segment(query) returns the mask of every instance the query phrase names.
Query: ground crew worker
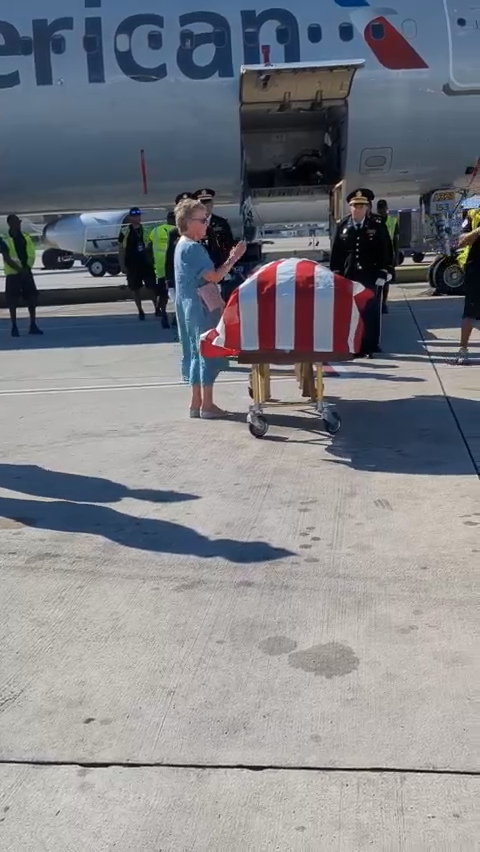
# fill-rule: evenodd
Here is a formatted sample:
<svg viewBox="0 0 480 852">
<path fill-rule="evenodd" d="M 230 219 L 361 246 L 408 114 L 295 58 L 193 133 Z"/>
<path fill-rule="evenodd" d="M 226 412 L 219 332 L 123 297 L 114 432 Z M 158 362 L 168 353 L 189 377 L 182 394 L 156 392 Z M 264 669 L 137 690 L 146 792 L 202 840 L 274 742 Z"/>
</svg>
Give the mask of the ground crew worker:
<svg viewBox="0 0 480 852">
<path fill-rule="evenodd" d="M 43 333 L 36 324 L 36 309 L 38 298 L 38 292 L 32 271 L 35 262 L 36 252 L 34 242 L 28 234 L 21 233 L 21 221 L 17 215 L 11 213 L 7 218 L 8 234 L 0 239 L 0 249 L 4 262 L 4 272 L 6 277 L 5 296 L 11 319 L 11 337 L 20 337 L 17 322 L 17 309 L 23 299 L 26 304 L 30 317 L 30 326 L 29 333 L 33 335 L 42 335 Z"/>
<path fill-rule="evenodd" d="M 153 228 L 148 238 L 152 245 L 155 271 L 157 282 L 157 308 L 162 320 L 162 324 L 163 328 L 170 328 L 167 312 L 167 308 L 169 296 L 166 283 L 165 264 L 169 234 L 175 226 L 175 217 L 172 210 L 167 215 L 167 221 Z"/>
<path fill-rule="evenodd" d="M 460 254 L 464 255 L 463 265 L 465 273 L 464 283 L 465 297 L 461 329 L 460 348 L 454 360 L 454 364 L 467 364 L 469 359 L 468 347 L 473 327 L 480 328 L 480 322 L 480 210 L 471 210 L 469 220 L 459 241 Z"/>
<path fill-rule="evenodd" d="M 369 205 L 374 199 L 373 193 L 367 189 L 358 189 L 348 195 L 347 200 L 350 206 L 350 214 L 338 225 L 332 245 L 330 264 L 331 270 L 352 280 L 357 281 L 372 290 L 376 297 L 375 302 L 366 319 L 366 328 L 364 348 L 361 354 L 371 356 L 376 352 L 380 352 L 381 310 L 381 292 L 389 276 L 389 270 L 392 264 L 392 248 L 387 229 L 383 223 L 369 212 Z"/>
<path fill-rule="evenodd" d="M 138 207 L 132 207 L 126 220 L 128 227 L 125 233 L 122 229 L 119 238 L 119 259 L 121 270 L 127 275 L 127 284 L 131 292 L 138 310 L 138 318 L 145 321 L 145 314 L 142 307 L 141 290 L 144 285 L 148 291 L 155 308 L 156 315 L 158 315 L 157 299 L 156 292 L 157 288 L 151 243 L 146 241 L 141 220 L 142 213 Z"/>
<path fill-rule="evenodd" d="M 480 209 L 472 209 L 468 210 L 465 210 L 463 215 L 462 230 L 463 234 L 471 233 L 480 227 Z M 465 269 L 471 246 L 470 244 L 460 244 L 460 250 L 457 254 L 456 258 L 459 265 L 462 269 Z"/>
<path fill-rule="evenodd" d="M 383 289 L 383 297 L 382 310 L 384 314 L 389 312 L 387 302 L 389 293 L 390 283 L 395 281 L 395 270 L 398 262 L 399 250 L 399 223 L 397 217 L 390 215 L 388 205 L 386 200 L 382 199 L 377 202 L 377 214 L 386 226 L 392 244 L 393 262 L 390 271 L 391 277 L 390 281 L 386 283 Z"/>
</svg>

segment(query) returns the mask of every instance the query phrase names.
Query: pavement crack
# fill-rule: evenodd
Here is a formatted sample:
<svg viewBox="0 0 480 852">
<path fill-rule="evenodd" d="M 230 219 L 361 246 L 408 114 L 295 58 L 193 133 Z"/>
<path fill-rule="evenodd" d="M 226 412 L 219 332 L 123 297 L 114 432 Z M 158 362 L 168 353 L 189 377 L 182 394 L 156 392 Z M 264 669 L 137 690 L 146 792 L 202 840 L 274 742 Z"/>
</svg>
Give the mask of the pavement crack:
<svg viewBox="0 0 480 852">
<path fill-rule="evenodd" d="M 176 769 L 212 771 L 217 770 L 260 772 L 268 771 L 281 772 L 307 772 L 312 773 L 319 772 L 332 774 L 349 773 L 419 775 L 450 776 L 459 777 L 476 777 L 480 776 L 480 770 L 441 769 L 420 767 L 384 766 L 327 766 L 264 764 L 204 763 L 190 763 L 150 761 L 71 761 L 36 759 L 23 760 L 9 759 L 0 759 L 0 770 L 3 766 L 59 768 L 98 769 L 145 769 L 149 768 L 164 769 Z"/>
<path fill-rule="evenodd" d="M 462 441 L 468 454 L 478 478 L 480 479 L 480 468 L 470 446 L 468 439 L 463 430 L 462 426 L 446 388 L 436 363 L 428 347 L 428 342 L 425 340 L 424 333 L 411 304 L 407 294 L 403 291 L 404 298 L 413 321 L 419 333 L 421 339 L 424 345 L 426 354 L 436 376 L 439 385 L 454 421 Z"/>
</svg>

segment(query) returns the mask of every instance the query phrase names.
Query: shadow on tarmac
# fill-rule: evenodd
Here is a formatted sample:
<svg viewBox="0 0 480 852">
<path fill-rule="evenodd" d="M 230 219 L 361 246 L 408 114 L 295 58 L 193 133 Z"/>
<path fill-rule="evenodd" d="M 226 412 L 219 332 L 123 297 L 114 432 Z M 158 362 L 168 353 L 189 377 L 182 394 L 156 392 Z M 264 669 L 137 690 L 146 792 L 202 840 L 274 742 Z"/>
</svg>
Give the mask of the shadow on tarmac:
<svg viewBox="0 0 480 852">
<path fill-rule="evenodd" d="M 196 556 L 200 558 L 222 558 L 233 563 L 242 564 L 269 562 L 293 556 L 293 552 L 258 541 L 241 541 L 230 539 L 210 539 L 190 528 L 176 523 L 155 518 L 140 518 L 128 515 L 105 506 L 72 503 L 61 501 L 48 502 L 33 500 L 23 500 L 0 498 L 0 517 L 11 520 L 24 526 L 57 532 L 93 535 L 109 540 L 124 547 L 158 553 Z"/>
<path fill-rule="evenodd" d="M 171 503 L 198 500 L 198 495 L 149 489 L 130 489 L 125 485 L 103 478 L 46 469 L 37 465 L 0 463 L 0 487 L 9 490 L 44 498 L 80 503 L 115 503 L 127 497 L 154 503 Z"/>
<path fill-rule="evenodd" d="M 152 304 L 144 302 L 146 319 L 143 323 L 138 320 L 135 307 L 132 302 L 131 314 L 106 314 L 77 316 L 61 315 L 54 317 L 38 314 L 37 323 L 44 333 L 41 337 L 28 335 L 29 324 L 27 312 L 20 309 L 18 316 L 19 338 L 12 338 L 10 334 L 10 322 L 7 317 L 0 321 L 0 351 L 66 349 L 114 346 L 138 346 L 148 344 L 172 343 L 177 340 L 176 329 L 162 329 L 160 318 L 154 316 Z"/>
<path fill-rule="evenodd" d="M 192 529 L 173 522 L 151 517 L 145 518 L 132 516 L 103 505 L 92 505 L 92 502 L 113 502 L 129 497 L 154 503 L 170 503 L 200 499 L 195 495 L 166 491 L 135 490 L 109 480 L 48 470 L 32 465 L 15 465 L 1 464 L 0 469 L 0 487 L 50 500 L 28 500 L 0 497 L 0 517 L 24 526 L 59 532 L 96 535 L 126 547 L 153 552 L 188 555 L 204 558 L 219 557 L 238 564 L 268 562 L 295 555 L 291 552 L 260 541 L 243 542 L 231 539 L 211 539 Z"/>
<path fill-rule="evenodd" d="M 266 411 L 266 417 L 271 427 L 289 428 L 296 431 L 289 435 L 268 432 L 263 441 L 296 443 L 301 444 L 318 443 L 324 446 L 332 464 L 339 464 L 359 471 L 409 475 L 438 476 L 469 476 L 479 472 L 465 445 L 469 440 L 463 438 L 455 418 L 462 424 L 480 423 L 480 401 L 458 398 L 450 398 L 450 407 L 444 396 L 425 396 L 379 401 L 342 399 L 328 395 L 328 401 L 335 403 L 342 420 L 341 430 L 332 438 L 324 431 L 321 421 L 305 409 L 310 414 L 309 418 Z"/>
</svg>

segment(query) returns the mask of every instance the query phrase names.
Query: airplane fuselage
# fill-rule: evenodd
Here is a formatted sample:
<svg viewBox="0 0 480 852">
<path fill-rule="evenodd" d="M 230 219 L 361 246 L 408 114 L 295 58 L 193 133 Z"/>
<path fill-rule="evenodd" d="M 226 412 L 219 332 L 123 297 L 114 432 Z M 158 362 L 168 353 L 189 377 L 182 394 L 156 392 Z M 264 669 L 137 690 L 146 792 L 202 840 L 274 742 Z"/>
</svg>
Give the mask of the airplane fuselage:
<svg viewBox="0 0 480 852">
<path fill-rule="evenodd" d="M 480 149 L 478 138 L 480 79 L 480 12 L 472 11 L 468 0 L 393 0 L 392 9 L 377 9 L 365 0 L 284 0 L 278 8 L 264 2 L 182 0 L 177 4 L 144 0 L 136 8 L 126 0 L 72 0 L 67 6 L 59 0 L 26 0 L 3 13 L 0 28 L 0 74 L 1 132 L 0 213 L 15 210 L 33 213 L 122 208 L 138 203 L 150 206 L 170 205 L 177 192 L 202 186 L 215 187 L 219 203 L 238 203 L 242 187 L 242 163 L 239 121 L 239 67 L 262 62 L 262 45 L 269 45 L 271 62 L 365 59 L 365 67 L 356 74 L 348 101 L 348 141 L 345 170 L 349 185 L 370 185 L 377 194 L 402 199 L 403 206 L 415 206 L 423 193 L 444 185 L 467 186 Z"/>
</svg>

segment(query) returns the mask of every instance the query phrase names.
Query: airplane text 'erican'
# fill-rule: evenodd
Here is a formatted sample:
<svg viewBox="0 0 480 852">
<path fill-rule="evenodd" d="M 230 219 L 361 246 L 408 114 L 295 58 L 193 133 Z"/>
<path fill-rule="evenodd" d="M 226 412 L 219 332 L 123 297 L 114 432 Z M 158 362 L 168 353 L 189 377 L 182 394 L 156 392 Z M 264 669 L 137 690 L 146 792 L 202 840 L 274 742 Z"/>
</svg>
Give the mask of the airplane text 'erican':
<svg viewBox="0 0 480 852">
<path fill-rule="evenodd" d="M 85 75 L 90 84 L 105 84 L 105 41 L 102 17 L 87 17 L 78 23 L 71 15 L 51 20 L 41 18 L 33 20 L 31 33 L 22 33 L 11 23 L 0 20 L 0 90 L 21 85 L 21 73 L 15 62 L 16 57 L 32 56 L 37 86 L 52 86 L 54 82 L 54 62 L 69 49 L 69 31 L 80 36 L 82 49 L 85 55 Z M 179 41 L 176 53 L 176 63 L 181 74 L 192 80 L 205 80 L 213 77 L 230 78 L 234 77 L 231 25 L 224 15 L 208 11 L 197 11 L 179 16 Z M 158 81 L 166 78 L 170 72 L 165 61 L 151 68 L 141 64 L 132 47 L 133 36 L 139 28 L 148 27 L 146 42 L 150 51 L 159 53 L 164 45 L 164 16 L 152 13 L 131 15 L 121 21 L 115 31 L 112 47 L 118 68 L 126 77 L 141 83 Z M 300 28 L 296 17 L 288 10 L 281 8 L 271 8 L 258 13 L 254 10 L 240 10 L 244 65 L 256 64 L 262 62 L 260 35 L 262 27 L 268 23 L 276 25 L 276 41 L 282 46 L 285 62 L 300 62 Z M 195 50 L 209 44 L 213 50 L 213 56 L 207 64 L 200 64 L 196 61 Z M 321 27 L 312 23 L 305 34 L 310 42 L 317 43 L 321 40 Z M 6 57 L 11 59 L 11 67 L 6 66 Z M 201 32 L 197 31 L 199 26 L 206 28 Z"/>
</svg>

